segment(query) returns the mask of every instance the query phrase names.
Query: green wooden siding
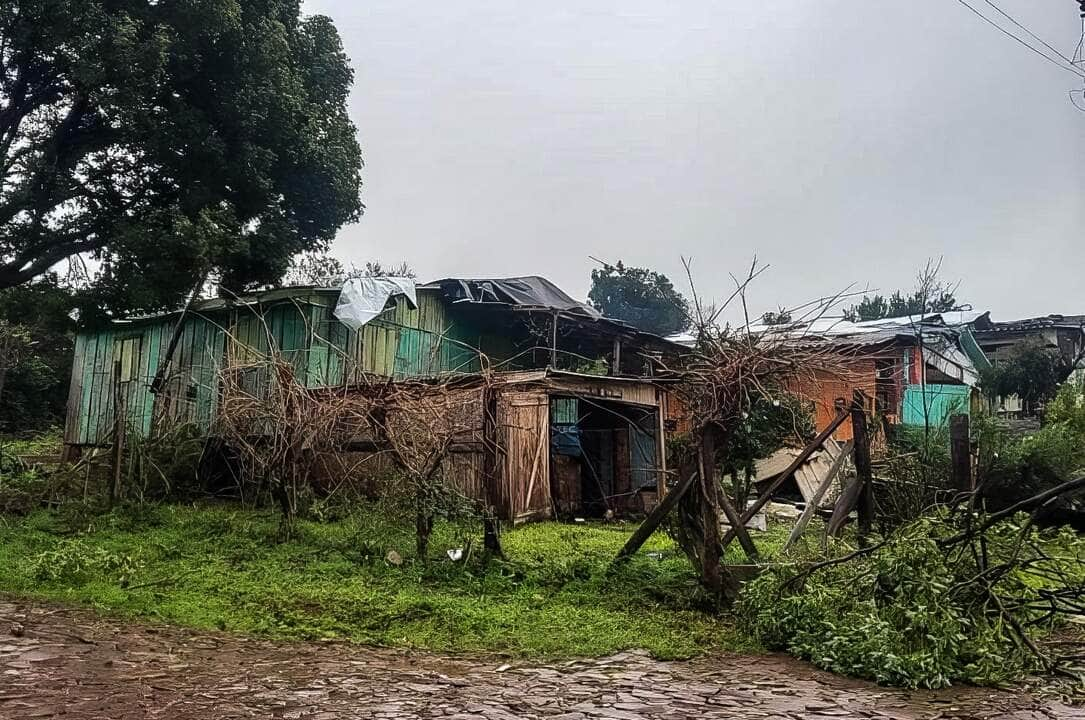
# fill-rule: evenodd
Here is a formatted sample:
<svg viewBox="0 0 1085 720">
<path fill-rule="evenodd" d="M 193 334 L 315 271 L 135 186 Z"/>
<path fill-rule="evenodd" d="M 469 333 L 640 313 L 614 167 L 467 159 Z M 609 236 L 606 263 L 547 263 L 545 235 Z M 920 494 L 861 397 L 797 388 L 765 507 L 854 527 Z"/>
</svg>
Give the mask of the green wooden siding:
<svg viewBox="0 0 1085 720">
<path fill-rule="evenodd" d="M 943 426 L 948 424 L 950 416 L 954 414 L 969 414 L 971 387 L 964 385 L 927 384 L 926 386 L 916 385 L 906 385 L 903 406 L 902 421 L 903 425 L 923 426 L 928 423 L 932 426 Z"/>
<path fill-rule="evenodd" d="M 161 392 L 156 397 L 149 389 L 171 338 L 177 315 L 117 324 L 109 328 L 79 333 L 75 343 L 71 401 L 65 434 L 67 444 L 104 445 L 111 442 L 113 427 L 113 363 L 126 339 L 129 352 L 139 351 L 124 361 L 133 368 L 131 380 L 123 383 L 129 429 L 147 435 L 156 423 L 193 423 L 206 432 L 213 423 L 217 406 L 219 372 L 226 363 L 254 366 L 242 382 L 247 390 L 258 396 L 267 390 L 269 380 L 262 362 L 275 352 L 294 366 L 295 376 L 311 387 L 335 386 L 359 381 L 363 373 L 397 378 L 476 372 L 480 370 L 478 347 L 498 363 L 516 354 L 516 344 L 509 338 L 484 334 L 459 314 L 454 317 L 436 292 L 419 292 L 415 309 L 399 297 L 387 310 L 356 334 L 337 321 L 333 314 L 338 293 L 315 291 L 265 305 L 251 305 L 192 313 L 187 318 Z"/>
</svg>

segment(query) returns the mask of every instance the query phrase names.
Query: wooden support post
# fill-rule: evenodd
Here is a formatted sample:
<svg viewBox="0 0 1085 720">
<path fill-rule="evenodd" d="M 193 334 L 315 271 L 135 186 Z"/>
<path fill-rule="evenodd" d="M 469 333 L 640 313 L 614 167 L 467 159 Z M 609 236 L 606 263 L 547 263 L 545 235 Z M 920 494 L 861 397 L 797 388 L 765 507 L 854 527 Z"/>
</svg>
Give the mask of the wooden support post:
<svg viewBox="0 0 1085 720">
<path fill-rule="evenodd" d="M 550 367 L 553 369 L 557 369 L 557 355 L 558 329 L 559 313 L 555 310 L 552 314 L 551 332 L 552 330 L 551 345 L 551 350 Z"/>
<path fill-rule="evenodd" d="M 645 518 L 614 559 L 618 561 L 633 555 L 655 531 L 678 502 L 692 487 L 698 476 L 697 472 L 690 470 L 678 486 L 666 494 Z"/>
<path fill-rule="evenodd" d="M 483 467 L 482 467 L 486 506 L 484 514 L 484 549 L 494 557 L 504 557 L 500 541 L 499 506 L 500 498 L 497 489 L 498 440 L 497 435 L 497 391 L 492 387 L 485 387 L 482 392 L 483 420 L 482 437 Z"/>
<path fill-rule="evenodd" d="M 125 394 L 122 387 L 122 364 L 120 360 L 114 361 L 112 377 L 113 381 L 113 407 L 114 421 L 111 460 L 112 475 L 109 491 L 109 507 L 113 507 L 121 495 L 121 484 L 126 423 Z"/>
<path fill-rule="evenodd" d="M 859 544 L 864 546 L 871 532 L 874 518 L 875 510 L 868 430 L 865 406 L 865 397 L 861 391 L 855 390 L 853 396 L 851 414 L 854 442 L 854 461 L 859 486 L 858 509 Z"/>
<path fill-rule="evenodd" d="M 713 427 L 703 429 L 700 434 L 699 461 L 699 484 L 703 550 L 701 558 L 701 580 L 704 587 L 717 598 L 721 596 L 723 588 L 721 568 L 722 547 L 720 543 L 720 528 L 718 483 L 715 476 L 715 443 Z M 742 525 L 735 529 L 740 536 L 746 531 Z"/>
<path fill-rule="evenodd" d="M 773 495 L 786 480 L 791 475 L 817 450 L 848 417 L 848 412 L 838 408 L 838 414 L 830 424 L 814 438 L 781 474 L 770 485 L 761 495 L 741 516 L 743 526 L 767 504 Z M 721 544 L 724 549 L 735 537 L 735 532 L 733 526 L 723 537 Z"/>
<path fill-rule="evenodd" d="M 192 307 L 198 298 L 201 290 L 206 283 L 209 274 L 203 273 L 193 290 L 176 322 L 167 347 L 150 385 L 150 393 L 155 394 L 161 391 L 165 383 L 167 371 L 179 341 L 181 337 L 185 321 Z"/>
<path fill-rule="evenodd" d="M 667 493 L 666 481 L 667 477 L 667 452 L 666 437 L 665 416 L 667 405 L 667 394 L 665 390 L 657 387 L 656 391 L 657 401 L 657 431 L 658 435 L 657 442 L 657 480 L 656 484 L 657 494 L 657 502 L 661 501 Z"/>
<path fill-rule="evenodd" d="M 609 374 L 613 376 L 621 375 L 621 353 L 622 345 L 620 337 L 615 337 L 613 342 L 612 361 Z"/>
<path fill-rule="evenodd" d="M 806 527 L 816 511 L 825 495 L 843 466 L 846 459 L 852 452 L 853 443 L 850 441 L 842 447 L 840 454 L 834 460 L 829 470 L 802 513 L 787 540 L 780 549 L 784 551 L 801 537 Z"/>
<path fill-rule="evenodd" d="M 962 414 L 955 414 L 950 417 L 950 439 L 951 461 L 953 485 L 956 490 L 963 492 L 968 492 L 974 489 L 972 470 L 970 442 L 970 420 L 968 415 Z"/>
<path fill-rule="evenodd" d="M 708 495 L 712 500 L 715 532 L 712 537 L 713 546 L 718 546 L 719 514 L 715 506 L 722 510 L 749 560 L 755 564 L 759 562 L 759 554 L 739 514 L 724 492 L 722 492 L 716 477 L 715 460 L 716 437 L 719 431 L 714 425 L 703 430 L 701 446 L 701 464 L 705 477 L 705 486 L 709 490 Z M 709 555 L 709 538 L 706 532 L 705 542 L 706 556 Z"/>
</svg>

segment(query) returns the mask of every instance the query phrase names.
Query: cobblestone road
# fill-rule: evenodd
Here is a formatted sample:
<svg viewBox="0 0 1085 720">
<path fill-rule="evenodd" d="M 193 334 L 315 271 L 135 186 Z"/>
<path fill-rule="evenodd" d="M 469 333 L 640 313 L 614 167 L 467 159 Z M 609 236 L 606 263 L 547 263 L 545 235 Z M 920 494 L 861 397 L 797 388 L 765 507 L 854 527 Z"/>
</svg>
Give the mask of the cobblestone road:
<svg viewBox="0 0 1085 720">
<path fill-rule="evenodd" d="M 886 718 L 890 719 L 1085 718 L 1085 712 L 1021 694 L 962 687 L 940 692 L 906 692 L 837 677 L 782 656 L 716 655 L 686 662 L 657 662 L 640 653 L 625 653 L 599 660 L 546 664 L 438 655 L 317 643 L 280 644 L 231 636 L 105 620 L 85 611 L 0 601 L 0 719 L 22 718 L 215 720 L 229 718 L 284 718 L 306 720 L 433 718 L 504 720 L 515 718 L 558 718 L 562 720 L 622 720 L 700 718 Z"/>
</svg>

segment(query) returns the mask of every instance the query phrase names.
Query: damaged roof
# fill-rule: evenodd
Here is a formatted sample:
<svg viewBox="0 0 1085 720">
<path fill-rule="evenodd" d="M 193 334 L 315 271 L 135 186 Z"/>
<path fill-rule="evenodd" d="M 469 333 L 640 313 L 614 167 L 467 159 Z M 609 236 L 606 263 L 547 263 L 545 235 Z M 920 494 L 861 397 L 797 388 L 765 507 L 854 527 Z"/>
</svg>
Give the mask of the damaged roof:
<svg viewBox="0 0 1085 720">
<path fill-rule="evenodd" d="M 989 313 L 985 313 L 974 321 L 974 327 L 977 333 L 1004 333 L 1031 332 L 1048 329 L 1075 329 L 1085 331 L 1085 315 L 1072 315 L 1050 314 L 1046 316 L 1009 321 L 996 322 L 990 319 Z"/>
</svg>

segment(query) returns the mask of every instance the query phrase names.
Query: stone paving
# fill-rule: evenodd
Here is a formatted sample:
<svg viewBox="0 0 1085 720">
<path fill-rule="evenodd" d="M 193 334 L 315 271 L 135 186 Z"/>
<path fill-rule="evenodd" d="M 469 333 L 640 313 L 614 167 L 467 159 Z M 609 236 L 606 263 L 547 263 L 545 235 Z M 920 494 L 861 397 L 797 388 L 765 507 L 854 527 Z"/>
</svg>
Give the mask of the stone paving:
<svg viewBox="0 0 1085 720">
<path fill-rule="evenodd" d="M 0 601 L 0 718 L 15 720 L 24 718 L 216 720 L 230 718 L 277 718 L 305 720 L 439 718 L 448 720 L 534 718 L 569 720 L 676 720 L 680 718 L 880 719 L 1085 718 L 1084 711 L 1019 693 L 965 687 L 935 692 L 908 692 L 834 676 L 787 657 L 722 654 L 681 662 L 662 662 L 633 651 L 602 659 L 548 664 L 367 648 L 338 643 L 281 643 L 103 619 L 83 610 Z"/>
</svg>

